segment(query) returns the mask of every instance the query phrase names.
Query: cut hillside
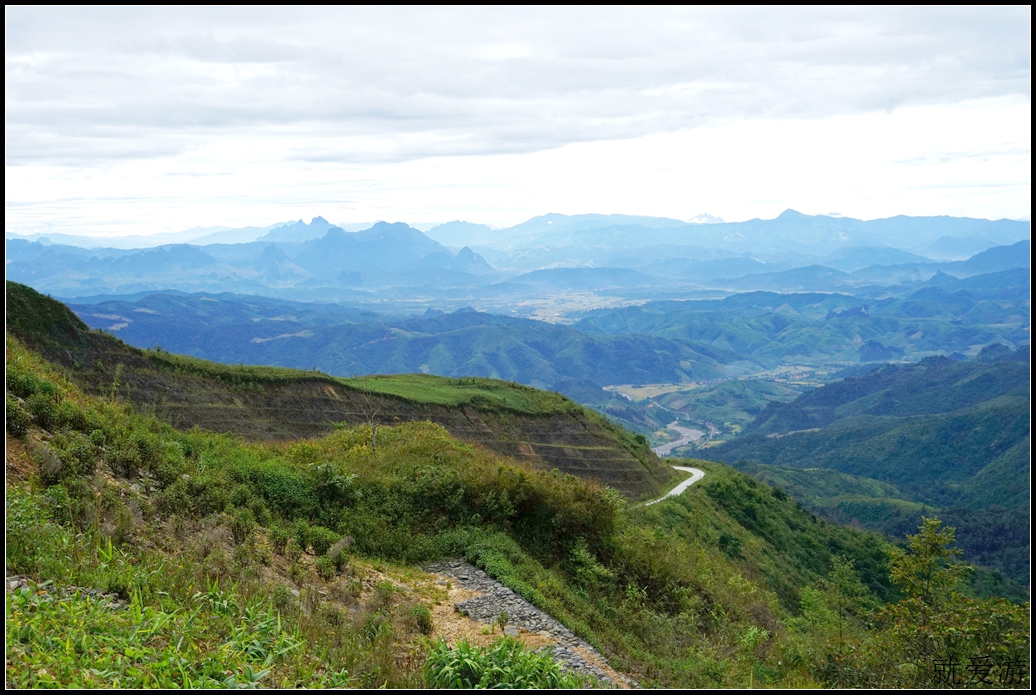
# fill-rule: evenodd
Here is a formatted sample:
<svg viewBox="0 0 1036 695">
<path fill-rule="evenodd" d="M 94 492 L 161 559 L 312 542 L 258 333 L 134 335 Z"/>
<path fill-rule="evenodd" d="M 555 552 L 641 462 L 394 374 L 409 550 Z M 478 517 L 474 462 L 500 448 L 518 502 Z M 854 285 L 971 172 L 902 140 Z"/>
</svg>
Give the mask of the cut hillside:
<svg viewBox="0 0 1036 695">
<path fill-rule="evenodd" d="M 634 435 L 560 395 L 506 382 L 483 378 L 453 379 L 419 374 L 338 379 L 321 373 L 280 368 L 223 365 L 160 351 L 137 349 L 104 332 L 92 331 L 66 306 L 25 286 L 7 282 L 7 331 L 67 371 L 68 377 L 89 394 L 126 400 L 183 430 L 196 426 L 216 432 L 229 432 L 252 440 L 284 440 L 311 437 L 331 433 L 336 423 L 360 424 L 372 416 L 381 424 L 432 420 L 463 440 L 477 443 L 495 452 L 539 467 L 596 479 L 633 499 L 659 494 L 672 477 L 671 469 L 657 459 L 642 436 Z"/>
</svg>

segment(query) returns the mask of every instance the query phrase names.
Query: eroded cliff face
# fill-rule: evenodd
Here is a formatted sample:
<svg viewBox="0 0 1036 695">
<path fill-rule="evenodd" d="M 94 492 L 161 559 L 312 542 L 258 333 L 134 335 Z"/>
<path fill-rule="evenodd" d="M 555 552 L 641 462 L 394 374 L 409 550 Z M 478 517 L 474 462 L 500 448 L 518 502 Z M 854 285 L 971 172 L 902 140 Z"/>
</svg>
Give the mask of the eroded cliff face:
<svg viewBox="0 0 1036 695">
<path fill-rule="evenodd" d="M 39 311 L 38 304 L 51 315 L 45 332 L 18 330 L 19 321 L 8 321 L 9 330 L 27 345 L 61 367 L 87 393 L 131 402 L 136 408 L 185 430 L 195 426 L 257 440 L 284 440 L 320 436 L 332 430 L 335 423 L 363 424 L 372 406 L 381 425 L 417 420 L 438 423 L 456 437 L 534 466 L 598 480 L 632 499 L 658 494 L 671 478 L 671 471 L 650 450 L 645 442 L 576 406 L 564 412 L 529 414 L 500 408 L 438 405 L 390 395 L 364 393 L 326 375 L 294 372 L 284 377 L 192 368 L 158 353 L 140 351 L 106 334 L 90 331 L 78 318 L 57 301 L 36 294 L 21 311 Z"/>
</svg>

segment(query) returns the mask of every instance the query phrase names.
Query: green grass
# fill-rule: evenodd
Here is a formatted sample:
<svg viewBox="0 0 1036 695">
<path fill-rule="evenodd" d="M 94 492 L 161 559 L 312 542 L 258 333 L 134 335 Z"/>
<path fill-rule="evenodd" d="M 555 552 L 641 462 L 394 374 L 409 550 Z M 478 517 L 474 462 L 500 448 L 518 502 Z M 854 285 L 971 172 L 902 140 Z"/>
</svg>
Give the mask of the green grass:
<svg viewBox="0 0 1036 695">
<path fill-rule="evenodd" d="M 426 676 L 429 686 L 436 688 L 479 689 L 532 689 L 557 688 L 570 689 L 586 687 L 588 681 L 570 672 L 563 672 L 549 656 L 529 651 L 519 641 L 503 638 L 488 648 L 473 647 L 463 640 L 452 649 L 442 640 L 433 649 L 426 664 Z"/>
<path fill-rule="evenodd" d="M 504 410 L 533 415 L 546 415 L 579 411 L 583 409 L 568 399 L 558 394 L 520 385 L 515 383 L 483 378 L 451 378 L 420 374 L 403 374 L 399 375 L 379 375 L 337 380 L 350 388 L 363 389 L 420 403 L 428 403 L 447 406 L 469 406 L 479 410 Z"/>
<path fill-rule="evenodd" d="M 783 494 L 723 465 L 703 462 L 708 477 L 681 497 L 646 508 L 630 507 L 616 492 L 572 476 L 531 469 L 455 439 L 435 424 L 415 422 L 380 429 L 376 452 L 367 427 L 343 428 L 317 439 L 262 444 L 198 430 L 183 432 L 121 404 L 84 395 L 43 359 L 7 339 L 7 402 L 24 427 L 9 438 L 22 475 L 8 478 L 6 565 L 38 584 L 7 603 L 8 653 L 18 655 L 8 685 L 173 687 L 223 685 L 412 687 L 423 682 L 430 645 L 411 596 L 399 591 L 382 574 L 426 560 L 462 556 L 558 619 L 644 685 L 679 687 L 817 684 L 801 662 L 787 661 L 782 624 L 792 625 L 808 586 L 821 584 L 840 555 L 853 561 L 872 603 L 892 596 L 880 536 L 817 521 Z M 98 591 L 117 595 L 124 606 L 113 609 L 95 598 Z M 368 580 L 365 568 L 379 567 L 383 577 Z M 337 540 L 354 538 L 344 554 Z"/>
</svg>

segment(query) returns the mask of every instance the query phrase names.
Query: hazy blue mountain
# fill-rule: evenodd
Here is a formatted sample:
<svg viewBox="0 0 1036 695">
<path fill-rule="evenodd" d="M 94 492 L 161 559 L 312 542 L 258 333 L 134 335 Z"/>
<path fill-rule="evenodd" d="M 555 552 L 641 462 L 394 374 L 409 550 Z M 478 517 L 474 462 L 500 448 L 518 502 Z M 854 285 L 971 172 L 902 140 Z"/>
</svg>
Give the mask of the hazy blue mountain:
<svg viewBox="0 0 1036 695">
<path fill-rule="evenodd" d="M 99 291 L 104 289 L 127 292 L 149 289 L 164 289 L 167 285 L 164 278 L 175 277 L 178 282 L 199 284 L 207 288 L 234 281 L 233 270 L 197 247 L 186 245 L 171 245 L 103 258 L 93 256 L 86 258 L 80 252 L 70 253 L 59 247 L 50 247 L 31 260 L 9 263 L 6 270 L 9 279 L 30 284 L 56 292 L 73 291 L 94 287 Z"/>
<path fill-rule="evenodd" d="M 717 281 L 718 285 L 741 290 L 813 291 L 831 291 L 850 288 L 856 284 L 850 274 L 820 265 L 812 265 L 805 267 L 776 272 L 746 275 L 742 277 Z"/>
<path fill-rule="evenodd" d="M 948 291 L 963 290 L 984 298 L 1020 301 L 1025 302 L 1025 309 L 1027 314 L 1029 309 L 1028 302 L 1030 295 L 1030 270 L 1026 266 L 1002 271 L 977 275 L 959 279 L 941 272 L 929 280 L 927 284 L 944 288 Z"/>
<path fill-rule="evenodd" d="M 879 247 L 871 247 L 866 246 L 848 248 L 824 259 L 822 265 L 846 272 L 851 272 L 872 266 L 885 266 L 909 263 L 932 263 L 932 259 L 900 249 L 885 246 Z"/>
<path fill-rule="evenodd" d="M 924 254 L 939 261 L 953 261 L 965 259 L 985 250 L 998 245 L 998 242 L 983 236 L 971 236 L 962 238 L 947 236 L 943 236 L 924 249 Z"/>
<path fill-rule="evenodd" d="M 612 216 L 576 216 L 550 215 L 539 217 L 507 230 L 500 247 L 510 249 L 539 246 L 578 246 L 591 248 L 603 245 L 634 247 L 658 244 L 695 245 L 732 251 L 757 253 L 795 251 L 816 256 L 825 256 L 843 253 L 850 247 L 893 247 L 914 252 L 924 251 L 944 237 L 985 240 L 978 251 L 999 244 L 1009 244 L 1029 237 L 1029 223 L 1009 220 L 986 220 L 946 217 L 912 217 L 904 216 L 868 221 L 822 215 L 811 216 L 788 210 L 772 220 L 756 219 L 738 223 L 689 224 L 663 218 L 640 218 Z"/>
<path fill-rule="evenodd" d="M 93 249 L 13 239 L 7 243 L 7 275 L 42 290 L 68 297 L 170 288 L 185 291 L 221 291 L 349 301 L 362 295 L 408 301 L 416 297 L 466 297 L 518 304 L 538 295 L 574 290 L 601 291 L 635 300 L 701 296 L 701 290 L 769 290 L 785 292 L 843 292 L 871 298 L 907 295 L 928 284 L 973 291 L 990 300 L 997 291 L 1004 300 L 1017 301 L 1028 291 L 1028 280 L 1017 273 L 955 286 L 959 278 L 1027 268 L 1029 241 L 988 249 L 968 261 L 941 263 L 915 261 L 863 267 L 850 273 L 816 263 L 819 253 L 834 244 L 840 249 L 828 259 L 847 268 L 864 263 L 921 258 L 901 249 L 858 244 L 859 230 L 872 224 L 846 218 L 802 215 L 789 211 L 775 220 L 688 225 L 661 218 L 551 215 L 529 221 L 526 231 L 558 226 L 547 235 L 553 244 L 507 251 L 466 245 L 457 253 L 405 223 L 380 223 L 352 233 L 321 219 L 274 228 L 261 242 L 168 245 L 149 250 Z M 881 227 L 918 225 L 925 229 L 947 228 L 959 232 L 967 227 L 958 218 L 896 218 Z M 964 221 L 987 234 L 1027 232 L 1027 223 Z M 582 238 L 598 246 L 586 249 L 571 244 Z M 275 237 L 303 238 L 319 233 L 305 241 L 275 241 Z M 164 249 L 163 256 L 148 257 L 147 253 Z M 621 247 L 628 242 L 654 245 Z M 118 258 L 134 259 L 120 265 Z"/>
<path fill-rule="evenodd" d="M 497 239 L 496 232 L 490 227 L 486 225 L 460 221 L 454 221 L 434 226 L 426 232 L 427 236 L 446 246 L 481 246 Z"/>
<path fill-rule="evenodd" d="M 1017 268 L 1030 268 L 1031 243 L 1028 239 L 1010 245 L 993 247 L 979 253 L 963 261 L 941 264 L 939 268 L 948 273 L 959 277 L 990 273 Z"/>
<path fill-rule="evenodd" d="M 442 253 L 452 256 L 444 247 L 421 232 L 403 223 L 388 223 L 380 222 L 365 231 L 350 233 L 336 227 L 329 228 L 326 234 L 305 244 L 292 259 L 296 264 L 317 275 L 337 274 L 344 270 L 355 271 L 365 274 L 375 271 L 398 271 L 431 254 Z"/>
<path fill-rule="evenodd" d="M 283 223 L 262 227 L 251 227 L 233 228 L 222 226 L 201 227 L 175 232 L 165 232 L 148 235 L 134 235 L 103 237 L 98 237 L 52 233 L 36 234 L 23 236 L 9 233 L 5 235 L 7 240 L 38 241 L 45 245 L 64 245 L 87 249 L 129 250 L 147 248 L 180 243 L 188 243 L 199 245 L 214 243 L 245 243 L 254 241 L 267 232 Z"/>
<path fill-rule="evenodd" d="M 279 241 L 288 242 L 302 242 L 323 236 L 334 226 L 321 216 L 313 218 L 308 225 L 301 219 L 294 223 L 281 225 L 273 229 L 257 240 L 269 242 Z"/>
<path fill-rule="evenodd" d="M 229 229 L 217 229 L 213 232 L 197 238 L 184 240 L 196 245 L 206 245 L 219 243 L 224 244 L 237 244 L 248 243 L 256 241 L 281 224 L 264 227 L 248 227 Z"/>
</svg>

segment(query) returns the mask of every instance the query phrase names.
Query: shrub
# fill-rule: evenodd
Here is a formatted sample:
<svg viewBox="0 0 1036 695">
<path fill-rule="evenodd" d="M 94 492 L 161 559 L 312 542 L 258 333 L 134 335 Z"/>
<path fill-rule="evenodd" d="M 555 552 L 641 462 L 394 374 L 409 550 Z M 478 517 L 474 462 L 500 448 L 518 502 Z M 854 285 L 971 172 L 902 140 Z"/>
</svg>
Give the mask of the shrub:
<svg viewBox="0 0 1036 695">
<path fill-rule="evenodd" d="M 20 438 L 24 437 L 32 423 L 32 418 L 29 412 L 18 400 L 7 394 L 6 397 L 6 429 L 8 433 L 15 437 Z"/>
<path fill-rule="evenodd" d="M 334 561 L 331 557 L 324 555 L 325 556 L 318 557 L 315 563 L 316 570 L 320 577 L 326 580 L 329 580 L 334 577 L 337 573 Z"/>
<path fill-rule="evenodd" d="M 55 423 L 57 416 L 57 407 L 53 397 L 41 392 L 35 392 L 26 399 L 26 405 L 35 423 L 40 427 L 44 429 L 51 429 Z"/>
<path fill-rule="evenodd" d="M 58 424 L 81 432 L 85 432 L 89 431 L 87 418 L 84 412 L 74 403 L 68 400 L 64 400 L 58 406 L 56 419 Z"/>
<path fill-rule="evenodd" d="M 508 638 L 503 638 L 487 648 L 473 647 L 464 639 L 452 650 L 442 639 L 433 648 L 426 663 L 426 681 L 431 688 L 580 688 L 586 685 L 582 678 L 572 673 L 563 672 L 550 656 L 527 650 L 521 642 Z"/>
<path fill-rule="evenodd" d="M 243 508 L 234 510 L 230 517 L 229 527 L 234 538 L 235 543 L 243 543 L 247 537 L 251 534 L 256 525 L 255 520 L 250 510 L 246 508 Z"/>
<path fill-rule="evenodd" d="M 412 609 L 412 614 L 415 620 L 418 630 L 425 635 L 430 635 L 434 628 L 432 615 L 428 607 L 423 604 L 418 604 Z"/>
<path fill-rule="evenodd" d="M 276 552 L 281 555 L 285 554 L 286 545 L 291 536 L 290 530 L 280 525 L 270 527 L 268 534 L 270 542 Z"/>
<path fill-rule="evenodd" d="M 230 502 L 236 507 L 242 507 L 247 506 L 251 498 L 251 492 L 249 487 L 244 484 L 238 484 L 230 494 Z"/>
<path fill-rule="evenodd" d="M 312 546 L 314 553 L 319 556 L 325 555 L 331 547 L 340 537 L 329 529 L 321 526 L 312 526 L 309 530 L 309 542 Z"/>
<path fill-rule="evenodd" d="M 83 476 L 90 475 L 94 470 L 97 454 L 96 448 L 86 436 L 78 432 L 62 432 L 55 436 L 52 445 L 62 462 L 62 475 Z"/>
</svg>

